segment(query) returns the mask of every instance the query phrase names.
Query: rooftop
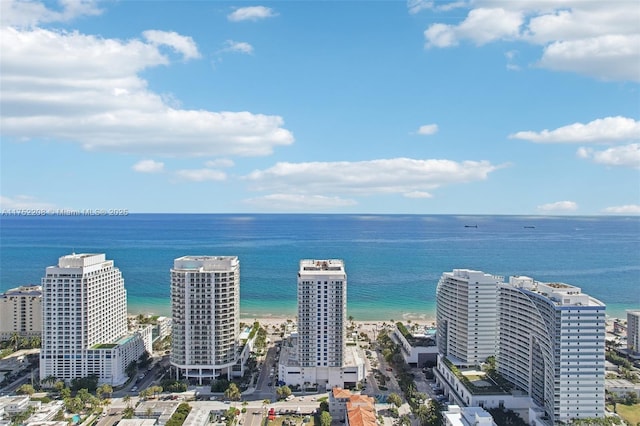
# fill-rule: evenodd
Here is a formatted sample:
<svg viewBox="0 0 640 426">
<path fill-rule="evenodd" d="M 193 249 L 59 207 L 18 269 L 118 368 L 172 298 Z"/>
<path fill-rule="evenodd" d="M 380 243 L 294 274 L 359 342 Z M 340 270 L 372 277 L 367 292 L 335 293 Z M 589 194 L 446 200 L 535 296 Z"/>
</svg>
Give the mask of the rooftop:
<svg viewBox="0 0 640 426">
<path fill-rule="evenodd" d="M 344 263 L 341 259 L 320 260 L 304 259 L 300 261 L 300 271 L 339 271 L 344 272 Z"/>
</svg>

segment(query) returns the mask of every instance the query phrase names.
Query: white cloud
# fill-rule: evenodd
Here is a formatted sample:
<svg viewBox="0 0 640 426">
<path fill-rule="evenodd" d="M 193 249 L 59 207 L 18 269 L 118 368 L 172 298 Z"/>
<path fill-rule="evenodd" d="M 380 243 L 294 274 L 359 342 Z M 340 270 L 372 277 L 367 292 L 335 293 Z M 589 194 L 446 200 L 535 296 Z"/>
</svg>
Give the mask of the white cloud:
<svg viewBox="0 0 640 426">
<path fill-rule="evenodd" d="M 544 48 L 543 55 L 539 62 L 541 66 L 552 70 L 576 72 L 605 80 L 619 80 L 640 81 L 640 72 L 638 66 L 640 55 L 640 35 L 606 35 L 582 40 L 560 41 L 555 42 Z"/>
<path fill-rule="evenodd" d="M 503 166 L 496 166 L 484 161 L 472 161 L 456 162 L 448 160 L 418 160 L 406 158 L 394 158 L 356 162 L 334 162 L 278 163 L 267 170 L 256 170 L 244 178 L 251 182 L 254 190 L 299 194 L 356 194 L 365 195 L 387 193 L 403 194 L 424 192 L 443 186 L 485 180 L 490 173 Z"/>
<path fill-rule="evenodd" d="M 256 21 L 258 20 L 277 16 L 277 13 L 270 8 L 262 6 L 253 6 L 247 7 L 239 8 L 227 16 L 228 20 L 233 22 L 248 21 Z"/>
<path fill-rule="evenodd" d="M 432 198 L 432 194 L 422 191 L 414 191 L 403 194 L 404 197 L 409 198 L 421 199 L 424 198 Z"/>
<path fill-rule="evenodd" d="M 220 171 L 209 169 L 185 169 L 183 170 L 179 170 L 175 172 L 175 176 L 180 180 L 187 181 L 199 182 L 210 181 L 224 181 L 227 177 L 225 173 Z"/>
<path fill-rule="evenodd" d="M 345 207 L 352 206 L 357 204 L 354 200 L 337 197 L 330 197 L 318 195 L 290 194 L 277 193 L 245 200 L 245 203 L 260 207 L 276 211 L 314 211 L 339 207 Z"/>
<path fill-rule="evenodd" d="M 432 135 L 438 132 L 439 129 L 437 124 L 427 124 L 429 125 L 424 125 L 420 126 L 417 133 L 421 135 Z"/>
<path fill-rule="evenodd" d="M 539 211 L 547 213 L 552 212 L 571 212 L 575 211 L 579 208 L 576 202 L 570 201 L 560 201 L 557 202 L 540 205 L 537 208 Z"/>
<path fill-rule="evenodd" d="M 229 168 L 234 166 L 235 164 L 232 160 L 228 159 L 218 159 L 214 160 L 210 160 L 205 163 L 205 167 L 212 168 Z"/>
<path fill-rule="evenodd" d="M 166 103 L 163 97 L 149 90 L 146 82 L 137 75 L 148 67 L 169 64 L 168 58 L 161 53 L 156 45 L 137 40 L 104 39 L 75 32 L 58 32 L 41 29 L 22 31 L 12 28 L 3 28 L 0 34 L 1 63 L 0 84 L 0 97 L 2 113 L 0 123 L 3 138 L 10 137 L 22 139 L 43 138 L 76 142 L 86 149 L 158 156 L 255 156 L 272 154 L 274 147 L 293 143 L 293 135 L 283 127 L 283 120 L 279 116 L 256 114 L 246 111 L 234 112 L 179 109 Z"/>
<path fill-rule="evenodd" d="M 518 55 L 518 51 L 514 50 L 512 50 L 505 53 L 505 57 L 507 60 L 507 69 L 510 70 L 514 71 L 518 71 L 522 68 L 517 64 L 515 63 L 515 59 L 516 59 Z"/>
<path fill-rule="evenodd" d="M 49 9 L 44 3 L 35 1 L 13 0 L 2 0 L 0 3 L 0 22 L 2 27 L 14 26 L 17 27 L 32 27 L 41 23 L 66 22 L 81 16 L 90 16 L 102 14 L 102 10 L 98 8 L 96 0 L 61 0 L 57 2 L 61 8 L 60 10 Z"/>
<path fill-rule="evenodd" d="M 569 0 L 551 2 L 547 1 L 517 1 L 509 2 L 489 0 L 476 0 L 466 17 L 456 24 L 433 23 L 424 33 L 427 47 L 452 47 L 466 39 L 478 45 L 496 41 L 522 41 L 541 47 L 541 56 L 538 65 L 551 70 L 574 72 L 605 80 L 623 80 L 640 81 L 637 62 L 640 55 L 640 8 L 637 1 L 616 0 L 604 2 L 589 2 Z"/>
<path fill-rule="evenodd" d="M 458 25 L 433 24 L 424 33 L 427 40 L 426 47 L 447 47 L 457 45 L 460 39 L 467 39 L 471 40 L 478 45 L 482 45 L 500 39 L 513 39 L 517 38 L 522 21 L 522 14 L 518 11 L 512 11 L 499 8 L 478 8 L 470 11 L 466 19 Z"/>
<path fill-rule="evenodd" d="M 547 143 L 586 143 L 584 142 L 607 143 L 634 140 L 640 139 L 640 122 L 630 118 L 617 116 L 615 117 L 609 117 L 594 120 L 586 124 L 580 123 L 576 123 L 558 128 L 550 131 L 546 129 L 540 132 L 528 131 L 524 131 L 518 132 L 509 136 L 511 138 L 527 140 L 534 142 Z"/>
<path fill-rule="evenodd" d="M 434 8 L 434 2 L 429 0 L 407 0 L 407 7 L 410 14 L 416 14 L 424 10 L 428 10 Z"/>
<path fill-rule="evenodd" d="M 53 208 L 55 206 L 50 203 L 38 200 L 34 197 L 26 195 L 19 195 L 12 198 L 4 196 L 0 196 L 0 206 L 3 210 L 22 209 L 40 209 L 44 210 Z"/>
<path fill-rule="evenodd" d="M 132 169 L 137 172 L 144 173 L 159 173 L 164 171 L 164 162 L 159 162 L 152 160 L 141 160 L 132 166 Z"/>
<path fill-rule="evenodd" d="M 171 47 L 177 52 L 183 55 L 184 60 L 200 58 L 200 54 L 196 44 L 192 38 L 187 36 L 183 36 L 175 32 L 171 32 L 155 30 L 148 30 L 143 32 L 143 36 L 152 44 L 156 46 L 161 45 L 165 45 Z"/>
<path fill-rule="evenodd" d="M 252 45 L 248 43 L 244 42 L 239 42 L 231 40 L 227 40 L 223 49 L 223 51 L 228 52 L 235 52 L 247 54 L 252 54 L 254 50 Z"/>
<path fill-rule="evenodd" d="M 631 205 L 614 206 L 606 208 L 602 211 L 605 213 L 614 214 L 640 214 L 640 205 L 636 205 L 630 204 Z"/>
<path fill-rule="evenodd" d="M 577 154 L 580 158 L 589 159 L 596 163 L 611 166 L 619 166 L 640 169 L 640 142 L 632 144 L 610 148 L 603 151 L 598 151 L 588 148 L 582 147 L 578 149 Z"/>
</svg>

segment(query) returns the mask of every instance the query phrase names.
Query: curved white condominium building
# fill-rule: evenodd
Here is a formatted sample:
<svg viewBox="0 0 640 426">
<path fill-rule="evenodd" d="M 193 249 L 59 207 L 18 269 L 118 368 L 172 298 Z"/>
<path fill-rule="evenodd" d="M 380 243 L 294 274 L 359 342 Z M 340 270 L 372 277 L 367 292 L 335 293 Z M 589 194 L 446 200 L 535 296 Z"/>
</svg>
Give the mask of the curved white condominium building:
<svg viewBox="0 0 640 426">
<path fill-rule="evenodd" d="M 172 344 L 171 363 L 181 377 L 197 379 L 201 384 L 203 379 L 211 379 L 221 375 L 231 376 L 232 368 L 239 359 L 237 338 L 239 334 L 240 296 L 239 290 L 240 280 L 240 262 L 236 256 L 185 256 L 175 260 L 171 273 Z"/>
<path fill-rule="evenodd" d="M 581 288 L 562 283 L 542 283 L 527 277 L 511 277 L 508 284 L 501 284 L 499 290 L 499 340 L 496 364 L 499 373 L 518 388 L 526 391 L 537 404 L 544 408 L 554 422 L 570 420 L 576 418 L 604 417 L 605 385 L 605 304 L 581 292 Z"/>
</svg>

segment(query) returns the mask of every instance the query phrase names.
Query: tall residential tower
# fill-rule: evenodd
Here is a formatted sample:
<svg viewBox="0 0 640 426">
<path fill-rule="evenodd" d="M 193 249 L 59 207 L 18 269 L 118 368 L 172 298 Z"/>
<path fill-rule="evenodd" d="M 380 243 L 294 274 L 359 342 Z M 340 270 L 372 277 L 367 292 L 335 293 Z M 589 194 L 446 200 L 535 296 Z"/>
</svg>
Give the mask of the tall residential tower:
<svg viewBox="0 0 640 426">
<path fill-rule="evenodd" d="M 287 343 L 282 345 L 279 361 L 279 378 L 288 384 L 293 385 L 318 387 L 328 390 L 334 387 L 351 388 L 363 382 L 365 374 L 364 361 L 353 346 L 346 347 L 347 278 L 344 262 L 338 259 L 324 260 L 315 260 L 305 259 L 300 261 L 297 277 L 298 311 L 298 328 L 287 339 Z"/>
<path fill-rule="evenodd" d="M 640 310 L 627 310 L 627 350 L 633 354 L 637 354 L 640 353 Z"/>
<path fill-rule="evenodd" d="M 234 367 L 242 369 L 238 352 L 238 347 L 240 304 L 240 262 L 236 256 L 186 256 L 175 259 L 171 275 L 172 343 L 171 364 L 182 377 L 197 379 L 201 383 L 222 375 L 230 379 Z"/>
<path fill-rule="evenodd" d="M 603 418 L 605 414 L 605 304 L 581 292 L 579 287 L 561 283 L 548 283 L 538 282 L 528 277 L 511 277 L 508 284 L 501 284 L 499 290 L 499 334 L 496 366 L 499 373 L 519 389 L 527 392 L 536 404 L 542 407 L 555 422 L 581 418 Z"/>
<path fill-rule="evenodd" d="M 444 355 L 453 363 L 457 365 L 478 365 L 485 361 L 487 357 L 495 355 L 497 334 L 496 323 L 497 316 L 496 307 L 498 284 L 503 282 L 503 277 L 487 274 L 483 272 L 465 269 L 456 269 L 451 272 L 445 272 L 438 283 L 436 295 L 437 303 L 436 315 L 437 319 L 437 340 L 439 352 Z"/>
<path fill-rule="evenodd" d="M 129 363 L 137 360 L 144 351 L 151 349 L 151 329 L 128 335 L 126 293 L 122 275 L 112 260 L 106 260 L 105 254 L 74 254 L 59 257 L 58 265 L 47 267 L 45 276 L 42 280 L 42 314 L 43 320 L 42 347 L 40 357 L 40 378 L 54 377 L 64 381 L 96 375 L 101 383 L 120 384 L 127 380 L 125 370 Z"/>
<path fill-rule="evenodd" d="M 301 260 L 298 275 L 298 328 L 299 338 L 298 343 L 299 361 L 301 366 L 310 367 L 341 367 L 344 363 L 346 325 L 347 277 L 342 260 L 307 260 Z"/>
</svg>

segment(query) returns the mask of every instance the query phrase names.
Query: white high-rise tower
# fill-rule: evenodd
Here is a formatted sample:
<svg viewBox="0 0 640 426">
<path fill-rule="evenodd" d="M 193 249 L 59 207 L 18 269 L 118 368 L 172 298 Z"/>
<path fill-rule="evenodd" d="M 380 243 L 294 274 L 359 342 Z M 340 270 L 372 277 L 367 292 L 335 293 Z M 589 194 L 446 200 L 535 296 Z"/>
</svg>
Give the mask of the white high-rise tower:
<svg viewBox="0 0 640 426">
<path fill-rule="evenodd" d="M 127 380 L 125 369 L 131 361 L 135 361 L 150 345 L 150 329 L 148 337 L 141 334 L 127 337 L 127 311 L 126 292 L 122 275 L 112 260 L 106 260 L 105 254 L 73 254 L 60 257 L 58 265 L 47 267 L 45 276 L 42 280 L 42 300 L 43 318 L 42 347 L 40 357 L 40 379 L 51 376 L 64 381 L 93 375 L 98 376 L 100 382 L 118 384 Z"/>
<path fill-rule="evenodd" d="M 196 379 L 201 383 L 223 374 L 230 378 L 234 365 L 239 361 L 238 348 L 240 301 L 240 262 L 236 256 L 185 256 L 175 260 L 171 275 L 172 345 L 171 364 L 183 377 Z"/>
<path fill-rule="evenodd" d="M 503 277 L 487 274 L 483 272 L 465 269 L 456 269 L 451 272 L 445 272 L 438 283 L 436 296 L 437 300 L 437 342 L 440 353 L 444 355 L 453 363 L 457 365 L 478 365 L 485 361 L 487 357 L 495 355 L 497 334 L 497 312 L 496 308 L 498 284 L 503 282 Z"/>
<path fill-rule="evenodd" d="M 307 259 L 300 261 L 298 276 L 298 353 L 300 365 L 306 367 L 343 367 L 346 342 L 346 326 L 347 278 L 343 260 L 311 260 Z"/>
<path fill-rule="evenodd" d="M 567 422 L 575 418 L 603 418 L 605 414 L 605 304 L 581 292 L 581 288 L 562 283 L 542 283 L 527 277 L 511 277 L 508 283 L 499 285 L 499 334 L 496 366 L 501 375 L 520 389 L 528 393 L 536 403 L 545 409 L 554 422 Z"/>
</svg>

